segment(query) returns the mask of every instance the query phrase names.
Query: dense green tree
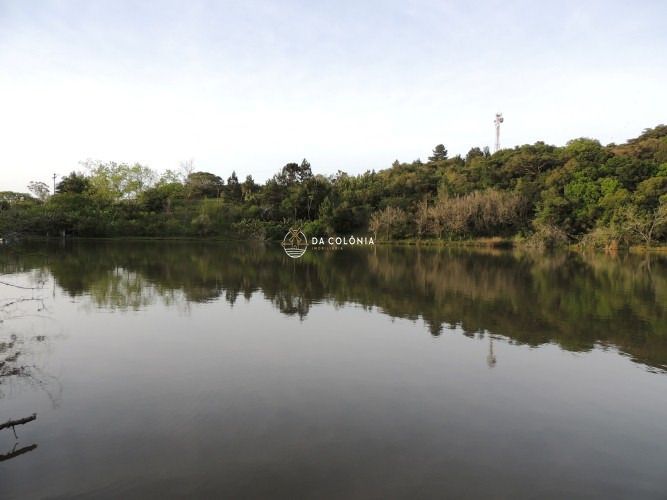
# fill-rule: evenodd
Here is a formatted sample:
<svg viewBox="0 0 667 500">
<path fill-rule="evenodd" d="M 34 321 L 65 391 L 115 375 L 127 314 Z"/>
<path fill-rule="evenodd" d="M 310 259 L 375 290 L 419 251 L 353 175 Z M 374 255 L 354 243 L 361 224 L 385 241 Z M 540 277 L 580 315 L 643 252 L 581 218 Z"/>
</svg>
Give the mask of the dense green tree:
<svg viewBox="0 0 667 500">
<path fill-rule="evenodd" d="M 238 179 L 235 171 L 233 171 L 231 175 L 228 177 L 227 182 L 225 189 L 225 195 L 228 200 L 234 202 L 239 202 L 243 199 L 241 186 Z"/>
<path fill-rule="evenodd" d="M 188 175 L 185 183 L 186 197 L 195 199 L 212 198 L 219 198 L 224 188 L 224 182 L 220 176 L 207 172 L 193 172 Z"/>
<path fill-rule="evenodd" d="M 155 186 L 144 191 L 141 196 L 140 199 L 146 209 L 153 212 L 163 212 L 170 213 L 173 205 L 176 201 L 184 198 L 185 194 L 185 188 L 181 183 L 175 182 L 161 182 Z"/>
<path fill-rule="evenodd" d="M 241 188 L 242 198 L 245 202 L 250 202 L 254 201 L 255 195 L 259 190 L 259 186 L 255 182 L 251 175 L 247 175 L 245 181 L 241 184 Z"/>
<path fill-rule="evenodd" d="M 446 148 L 443 144 L 438 144 L 433 148 L 432 154 L 429 158 L 429 161 L 435 162 L 436 161 L 442 161 L 447 160 L 448 156 L 448 152 Z"/>
<path fill-rule="evenodd" d="M 470 163 L 474 158 L 482 158 L 485 156 L 482 150 L 478 147 L 473 147 L 467 152 L 465 160 L 466 164 Z"/>
<path fill-rule="evenodd" d="M 274 178 L 280 185 L 289 186 L 303 182 L 313 176 L 310 163 L 304 158 L 300 164 L 296 163 L 289 163 L 284 166 L 279 174 Z"/>
<path fill-rule="evenodd" d="M 144 191 L 152 186 L 156 182 L 157 174 L 150 168 L 137 163 L 132 165 L 124 163 L 108 162 L 109 163 L 87 161 L 85 165 L 90 172 L 88 178 L 96 196 L 106 198 L 113 201 L 120 200 L 135 199 Z"/>
<path fill-rule="evenodd" d="M 62 178 L 60 182 L 56 186 L 56 193 L 61 194 L 68 193 L 81 194 L 90 190 L 91 182 L 89 178 L 82 174 L 72 171 L 69 175 Z"/>
</svg>

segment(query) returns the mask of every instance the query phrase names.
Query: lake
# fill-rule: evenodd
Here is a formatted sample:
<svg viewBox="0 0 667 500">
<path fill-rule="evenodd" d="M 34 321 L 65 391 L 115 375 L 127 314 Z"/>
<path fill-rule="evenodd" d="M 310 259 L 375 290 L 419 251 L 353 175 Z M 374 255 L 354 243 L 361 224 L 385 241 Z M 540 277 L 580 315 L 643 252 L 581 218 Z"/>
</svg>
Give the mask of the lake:
<svg viewBox="0 0 667 500">
<path fill-rule="evenodd" d="M 667 258 L 656 255 L 542 254 L 523 251 L 480 251 L 382 246 L 307 252 L 300 260 L 287 257 L 278 243 L 217 243 L 201 241 L 53 241 L 0 246 L 2 317 L 0 340 L 0 423 L 37 414 L 37 420 L 0 432 L 0 498 L 444 498 L 667 498 Z"/>
</svg>

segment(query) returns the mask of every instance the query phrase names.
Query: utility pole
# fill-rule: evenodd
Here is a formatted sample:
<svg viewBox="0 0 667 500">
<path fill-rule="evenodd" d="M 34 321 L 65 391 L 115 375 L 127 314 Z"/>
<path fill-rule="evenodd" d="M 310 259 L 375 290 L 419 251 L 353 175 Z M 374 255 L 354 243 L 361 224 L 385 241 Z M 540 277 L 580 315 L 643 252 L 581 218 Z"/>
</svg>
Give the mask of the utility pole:
<svg viewBox="0 0 667 500">
<path fill-rule="evenodd" d="M 55 194 L 56 190 L 56 178 L 57 174 L 55 172 L 53 175 L 53 194 Z"/>
<path fill-rule="evenodd" d="M 494 152 L 497 152 L 500 148 L 500 126 L 504 121 L 504 119 L 502 113 L 496 113 L 494 122 L 495 126 L 496 135 L 496 139 Z"/>
</svg>

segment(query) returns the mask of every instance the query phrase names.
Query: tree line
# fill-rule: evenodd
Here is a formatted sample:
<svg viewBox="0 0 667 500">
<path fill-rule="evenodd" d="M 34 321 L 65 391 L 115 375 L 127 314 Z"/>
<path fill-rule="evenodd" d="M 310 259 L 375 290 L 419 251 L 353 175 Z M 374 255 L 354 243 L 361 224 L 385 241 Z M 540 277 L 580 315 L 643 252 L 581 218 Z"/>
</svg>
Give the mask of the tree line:
<svg viewBox="0 0 667 500">
<path fill-rule="evenodd" d="M 278 173 L 260 185 L 249 174 L 242 182 L 233 170 L 226 179 L 213 173 L 196 170 L 192 162 L 184 162 L 179 171 L 158 172 L 144 165 L 87 161 L 81 169 L 61 178 L 53 194 L 44 182 L 30 182 L 29 193 L 0 192 L 0 233 L 91 236 L 204 236 L 263 239 L 282 238 L 289 226 L 300 225 L 308 235 L 368 233 L 381 240 L 412 239 L 458 240 L 482 237 L 517 238 L 537 244 L 579 243 L 595 246 L 614 246 L 635 243 L 651 244 L 667 240 L 667 126 L 661 124 L 622 144 L 604 144 L 589 138 L 575 139 L 560 147 L 538 142 L 490 153 L 488 148 L 473 147 L 467 154 L 450 157 L 443 143 L 436 146 L 427 161 L 395 162 L 389 168 L 353 176 L 341 171 L 329 176 L 314 175 L 308 160 L 286 164 Z"/>
</svg>

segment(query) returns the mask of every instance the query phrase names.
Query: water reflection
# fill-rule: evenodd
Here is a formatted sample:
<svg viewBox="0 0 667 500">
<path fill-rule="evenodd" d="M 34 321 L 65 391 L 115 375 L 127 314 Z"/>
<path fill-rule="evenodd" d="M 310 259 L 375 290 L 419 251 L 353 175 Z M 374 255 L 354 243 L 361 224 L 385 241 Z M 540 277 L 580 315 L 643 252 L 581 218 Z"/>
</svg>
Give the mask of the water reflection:
<svg viewBox="0 0 667 500">
<path fill-rule="evenodd" d="M 52 273 L 58 286 L 73 298 L 84 297 L 92 306 L 122 310 L 140 310 L 158 302 L 185 307 L 190 303 L 223 299 L 233 305 L 240 297 L 247 299 L 258 292 L 284 314 L 305 319 L 312 305 L 323 301 L 337 305 L 351 303 L 378 310 L 393 317 L 422 320 L 431 335 L 439 336 L 444 328 L 459 327 L 469 336 L 489 335 L 488 366 L 496 364 L 492 335 L 501 335 L 512 342 L 536 346 L 552 342 L 570 351 L 585 351 L 597 346 L 610 346 L 655 369 L 667 368 L 667 258 L 635 255 L 616 256 L 569 254 L 545 255 L 522 252 L 485 251 L 467 252 L 442 249 L 419 249 L 408 247 L 380 247 L 331 252 L 309 252 L 299 260 L 288 259 L 278 245 L 165 242 L 75 242 L 65 245 L 25 244 L 20 251 L 0 255 L 2 272 L 36 271 Z"/>
<path fill-rule="evenodd" d="M 17 442 L 10 452 L 4 454 L 0 454 L 0 462 L 2 462 L 13 459 L 20 456 L 30 452 L 37 448 L 37 444 L 30 445 L 28 446 L 24 446 L 19 448 Z"/>
<path fill-rule="evenodd" d="M 2 291 L 0 298 L 0 401 L 9 395 L 14 396 L 26 389 L 40 389 L 50 396 L 55 408 L 56 399 L 51 391 L 48 376 L 36 360 L 37 354 L 46 342 L 46 335 L 27 335 L 32 326 L 24 320 L 39 318 L 46 309 L 44 301 L 39 294 L 44 286 L 44 272 L 36 271 L 29 276 L 30 286 L 2 280 L 0 284 Z M 37 449 L 37 443 L 26 446 L 20 443 L 16 427 L 24 427 L 37 419 L 36 413 L 26 416 L 12 417 L 4 421 L 0 421 L 0 433 L 6 435 L 10 430 L 15 440 L 10 450 L 0 454 L 0 462 L 8 461 Z M 11 415 L 12 411 L 3 405 L 2 415 Z M 23 325 L 17 327 L 16 322 L 22 320 Z"/>
<path fill-rule="evenodd" d="M 646 373 L 645 366 L 658 371 L 666 366 L 665 313 L 667 269 L 664 257 L 646 261 L 643 256 L 553 255 L 383 247 L 328 253 L 309 252 L 300 260 L 289 259 L 278 245 L 234 245 L 197 242 L 96 242 L 53 245 L 33 243 L 0 252 L 0 280 L 38 289 L 8 292 L 8 297 L 31 299 L 6 308 L 0 328 L 0 360 L 9 377 L 0 377 L 0 423 L 37 414 L 36 420 L 17 427 L 18 443 L 10 428 L 0 429 L 0 498 L 285 497 L 301 496 L 367 498 L 517 497 L 523 490 L 540 497 L 659 497 L 664 490 L 663 458 L 667 452 L 665 427 L 667 378 Z M 57 397 L 58 405 L 50 405 L 36 379 Z M 596 347 L 587 356 L 572 356 L 560 350 L 584 351 Z M 614 353 L 625 354 L 642 363 L 638 368 Z"/>
</svg>

